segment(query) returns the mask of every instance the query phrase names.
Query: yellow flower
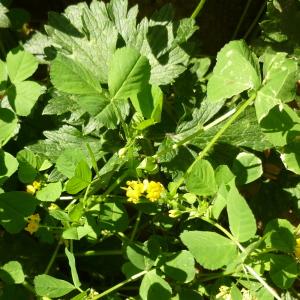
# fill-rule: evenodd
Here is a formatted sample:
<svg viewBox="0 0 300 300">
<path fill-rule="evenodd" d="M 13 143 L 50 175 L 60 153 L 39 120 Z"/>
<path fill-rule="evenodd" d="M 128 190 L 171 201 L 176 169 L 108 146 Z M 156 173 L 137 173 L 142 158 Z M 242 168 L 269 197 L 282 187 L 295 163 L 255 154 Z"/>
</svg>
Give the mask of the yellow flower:
<svg viewBox="0 0 300 300">
<path fill-rule="evenodd" d="M 300 259 L 300 238 L 297 238 L 296 240 L 296 244 L 295 251 L 294 252 L 296 257 Z"/>
<path fill-rule="evenodd" d="M 39 226 L 40 218 L 39 214 L 34 214 L 32 215 L 27 218 L 28 224 L 24 229 L 27 231 L 31 234 L 32 234 L 38 230 Z"/>
<path fill-rule="evenodd" d="M 32 194 L 32 195 L 35 194 L 36 190 L 33 186 L 34 185 L 27 185 L 26 188 L 26 192 Z"/>
<path fill-rule="evenodd" d="M 146 184 L 146 191 L 147 193 L 146 198 L 150 200 L 152 202 L 157 201 L 161 196 L 161 195 L 164 190 L 164 189 L 163 185 L 159 182 L 150 181 L 150 182 Z"/>
<path fill-rule="evenodd" d="M 38 181 L 34 181 L 32 184 L 33 187 L 37 190 L 39 190 L 41 186 L 41 183 Z"/>
<path fill-rule="evenodd" d="M 31 185 L 27 185 L 26 188 L 26 192 L 31 194 L 34 195 L 36 191 L 40 189 L 41 185 L 42 184 L 38 181 L 34 181 Z"/>
<path fill-rule="evenodd" d="M 122 189 L 126 190 L 126 196 L 128 197 L 128 201 L 130 202 L 137 203 L 139 202 L 139 199 L 143 193 L 145 189 L 144 188 L 144 184 L 140 182 L 136 181 L 128 181 L 125 183 L 129 186 L 126 188 L 124 188 Z"/>
</svg>

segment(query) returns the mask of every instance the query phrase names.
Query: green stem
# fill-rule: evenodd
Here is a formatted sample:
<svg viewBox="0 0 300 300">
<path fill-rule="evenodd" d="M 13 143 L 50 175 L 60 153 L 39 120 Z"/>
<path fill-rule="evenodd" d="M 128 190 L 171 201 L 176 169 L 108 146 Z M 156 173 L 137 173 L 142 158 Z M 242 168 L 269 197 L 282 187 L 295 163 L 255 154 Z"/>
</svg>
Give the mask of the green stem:
<svg viewBox="0 0 300 300">
<path fill-rule="evenodd" d="M 200 0 L 197 6 L 191 16 L 192 19 L 195 19 L 202 9 L 206 1 L 207 0 Z"/>
<path fill-rule="evenodd" d="M 249 8 L 252 1 L 253 0 L 248 0 L 246 5 L 241 16 L 237 25 L 237 27 L 236 27 L 231 39 L 233 40 L 236 39 L 238 33 L 247 13 Z"/>
<path fill-rule="evenodd" d="M 98 251 L 94 250 L 91 250 L 87 251 L 75 253 L 72 254 L 77 257 L 81 257 L 98 256 L 107 256 L 122 255 L 123 252 L 120 250 L 106 250 Z M 58 253 L 57 258 L 65 258 L 65 254 L 59 254 Z"/>
<path fill-rule="evenodd" d="M 25 288 L 29 291 L 34 294 L 36 294 L 35 291 L 34 287 L 25 280 L 22 284 L 24 288 Z"/>
<path fill-rule="evenodd" d="M 265 0 L 261 7 L 257 15 L 249 27 L 246 33 L 245 33 L 243 38 L 246 39 L 247 39 L 247 38 L 251 33 L 253 29 L 254 28 L 261 17 L 265 9 L 266 3 L 266 2 Z"/>
<path fill-rule="evenodd" d="M 143 271 L 134 275 L 127 279 L 108 289 L 100 294 L 99 294 L 92 298 L 92 300 L 94 300 L 102 298 L 107 295 L 117 290 L 127 284 L 131 282 L 136 280 L 146 274 L 148 271 L 144 270 L 146 271 Z"/>
<path fill-rule="evenodd" d="M 142 212 L 140 211 L 138 211 L 138 216 L 137 216 L 135 224 L 130 238 L 130 241 L 133 241 L 136 235 L 139 223 L 140 223 Z"/>
<path fill-rule="evenodd" d="M 195 164 L 199 161 L 205 157 L 205 156 L 211 149 L 218 140 L 223 134 L 231 125 L 244 111 L 248 106 L 252 104 L 256 97 L 256 96 L 255 92 L 251 97 L 242 104 L 237 110 L 227 121 L 224 125 L 216 134 L 201 152 L 200 152 L 198 156 L 190 166 L 184 175 L 176 182 L 175 183 L 170 193 L 172 197 L 176 194 L 177 190 L 183 183 L 186 177 L 186 176 L 190 174 Z"/>
<path fill-rule="evenodd" d="M 57 256 L 62 240 L 62 238 L 60 238 L 54 251 L 46 268 L 44 272 L 44 274 L 48 274 Z"/>
</svg>

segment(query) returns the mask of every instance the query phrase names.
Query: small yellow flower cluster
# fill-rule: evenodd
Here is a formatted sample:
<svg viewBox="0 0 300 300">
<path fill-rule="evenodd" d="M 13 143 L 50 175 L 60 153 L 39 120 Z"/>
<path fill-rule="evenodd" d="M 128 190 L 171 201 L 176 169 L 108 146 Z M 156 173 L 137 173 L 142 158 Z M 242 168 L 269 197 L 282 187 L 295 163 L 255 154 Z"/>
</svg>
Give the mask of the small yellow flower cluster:
<svg viewBox="0 0 300 300">
<path fill-rule="evenodd" d="M 300 238 L 297 238 L 296 241 L 295 252 L 294 250 L 295 255 L 299 260 L 300 258 Z"/>
<path fill-rule="evenodd" d="M 40 189 L 41 187 L 41 183 L 38 181 L 34 181 L 31 185 L 27 185 L 26 188 L 26 192 L 31 194 L 34 195 L 36 191 Z"/>
<path fill-rule="evenodd" d="M 28 223 L 27 227 L 26 227 L 23 229 L 27 231 L 31 234 L 32 234 L 37 231 L 39 227 L 40 217 L 38 213 L 32 215 L 27 218 Z"/>
<path fill-rule="evenodd" d="M 128 187 L 122 189 L 126 190 L 126 196 L 128 197 L 128 201 L 131 202 L 135 203 L 135 204 L 139 202 L 141 196 L 146 192 L 145 196 L 149 201 L 154 202 L 158 200 L 161 196 L 162 192 L 164 191 L 164 187 L 163 186 L 160 182 L 150 181 L 150 182 L 146 179 L 142 182 L 144 183 L 137 181 L 127 181 L 126 183 Z"/>
</svg>

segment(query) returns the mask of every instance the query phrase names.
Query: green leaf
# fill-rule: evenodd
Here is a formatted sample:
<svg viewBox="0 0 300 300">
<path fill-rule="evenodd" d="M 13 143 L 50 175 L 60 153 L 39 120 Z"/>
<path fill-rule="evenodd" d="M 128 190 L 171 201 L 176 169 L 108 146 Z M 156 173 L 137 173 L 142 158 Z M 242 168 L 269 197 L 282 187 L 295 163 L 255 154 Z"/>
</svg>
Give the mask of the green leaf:
<svg viewBox="0 0 300 300">
<path fill-rule="evenodd" d="M 135 95 L 131 96 L 131 100 L 134 107 L 136 111 L 144 117 L 144 119 L 152 119 L 153 123 L 158 122 L 160 122 L 161 118 L 161 114 L 163 101 L 163 94 L 161 90 L 158 86 L 153 86 L 147 85 L 142 91 Z"/>
<path fill-rule="evenodd" d="M 49 183 L 44 187 L 37 192 L 36 197 L 38 200 L 42 201 L 51 202 L 55 202 L 60 196 L 62 192 L 62 189 L 61 182 L 56 182 L 54 183 Z"/>
<path fill-rule="evenodd" d="M 67 281 L 55 278 L 51 276 L 44 274 L 43 275 L 39 275 L 34 278 L 34 285 L 36 293 L 40 296 L 57 298 L 65 295 L 69 293 L 75 289 L 75 287 Z"/>
<path fill-rule="evenodd" d="M 51 70 L 50 74 L 51 80 L 53 84 L 58 90 L 69 93 L 82 95 L 85 94 L 99 94 L 102 90 L 99 82 L 92 72 L 79 63 L 65 56 L 59 54 L 51 64 Z"/>
<path fill-rule="evenodd" d="M 34 56 L 31 54 L 18 48 L 16 48 L 9 52 L 7 56 L 6 63 L 7 61 L 7 69 L 9 77 L 12 82 L 12 83 L 16 84 L 19 82 L 23 81 L 32 75 L 36 70 L 38 66 L 38 63 Z"/>
<path fill-rule="evenodd" d="M 7 68 L 5 63 L 1 60 L 0 61 L 0 90 L 5 89 L 6 85 L 5 81 L 7 80 Z M 1 8 L 1 3 L 0 5 L 0 10 Z"/>
<path fill-rule="evenodd" d="M 66 247 L 65 249 L 65 253 L 68 259 L 69 264 L 71 271 L 72 279 L 75 287 L 78 288 L 82 285 L 81 284 L 78 275 L 76 267 L 75 259 L 74 254 L 70 252 Z"/>
<path fill-rule="evenodd" d="M 141 283 L 139 291 L 139 294 L 142 300 L 149 300 L 166 299 L 170 299 L 172 294 L 172 290 L 170 286 L 162 277 L 158 275 L 156 270 L 151 270 L 145 275 Z"/>
<path fill-rule="evenodd" d="M 101 227 L 101 228 L 112 231 L 123 231 L 128 228 L 128 224 L 129 222 L 127 213 L 122 203 L 118 202 L 107 202 L 100 205 L 100 212 L 99 217 L 100 215 L 99 223 Z"/>
<path fill-rule="evenodd" d="M 283 105 L 277 105 L 270 110 L 268 114 L 260 123 L 261 128 L 270 142 L 275 146 L 282 147 L 296 140 L 299 134 L 300 130 L 300 118 L 294 110 L 284 103 Z"/>
<path fill-rule="evenodd" d="M 10 154 L 1 150 L 0 151 L 0 186 L 14 173 L 15 173 L 18 167 L 18 162 L 15 157 L 14 157 Z"/>
<path fill-rule="evenodd" d="M 249 107 L 224 133 L 219 140 L 220 143 L 225 143 L 239 147 L 248 147 L 258 151 L 262 151 L 272 146 L 265 135 L 262 131 L 258 123 L 254 108 Z M 215 126 L 214 126 L 208 130 L 201 133 L 197 136 L 191 141 L 192 144 L 201 148 L 204 148 L 205 146 L 225 124 L 226 120 Z"/>
<path fill-rule="evenodd" d="M 73 177 L 67 182 L 66 187 L 66 191 L 71 194 L 75 194 L 79 192 L 85 188 L 91 183 L 92 177 L 92 173 L 88 165 L 85 160 L 81 160 L 78 164 L 75 170 L 75 173 Z"/>
<path fill-rule="evenodd" d="M 28 116 L 31 112 L 32 109 L 36 103 L 39 97 L 44 91 L 44 87 L 35 82 L 31 81 L 21 81 L 23 82 L 18 82 L 10 87 L 7 92 L 9 102 L 11 106 L 18 116 Z"/>
<path fill-rule="evenodd" d="M 17 261 L 9 261 L 9 262 L 0 267 L 0 278 L 7 284 L 20 284 L 24 282 L 25 278 L 25 276 L 23 272 L 22 265 Z"/>
<path fill-rule="evenodd" d="M 108 83 L 110 94 L 113 99 L 124 99 L 138 93 L 145 87 L 149 80 L 150 76 L 150 66 L 148 61 L 146 57 L 142 56 L 138 51 L 132 48 L 123 48 L 116 50 L 112 58 L 109 68 L 108 79 Z"/>
<path fill-rule="evenodd" d="M 230 185 L 230 189 L 227 195 L 227 210 L 229 222 L 229 226 L 232 233 L 237 240 L 241 242 L 245 242 L 254 237 L 256 232 L 256 221 L 252 212 L 244 198 L 240 194 L 235 185 L 233 180 Z"/>
<path fill-rule="evenodd" d="M 237 249 L 234 242 L 214 232 L 204 231 L 184 231 L 180 236 L 183 243 L 188 249 L 199 263 L 205 268 L 211 270 L 218 269 L 232 262 L 232 260 L 236 258 L 237 253 Z"/>
<path fill-rule="evenodd" d="M 299 141 L 295 141 L 295 142 L 290 143 L 284 147 L 283 152 L 280 157 L 281 157 L 282 161 L 287 169 L 299 175 L 300 175 L 300 143 Z"/>
<path fill-rule="evenodd" d="M 296 244 L 295 242 L 294 231 L 294 227 L 288 220 L 282 219 L 274 219 L 267 223 L 267 224 L 264 231 L 264 235 L 266 235 L 265 242 L 267 247 L 269 248 L 276 249 L 276 250 L 288 253 L 293 253 Z"/>
<path fill-rule="evenodd" d="M 0 4 L 0 28 L 9 28 L 11 24 L 9 19 L 7 15 L 7 11 L 8 13 L 9 11 L 1 2 Z"/>
<path fill-rule="evenodd" d="M 264 66 L 264 74 L 263 87 L 258 91 L 255 103 L 256 112 L 259 123 L 268 113 L 275 105 L 285 102 L 289 102 L 295 99 L 296 94 L 296 90 L 295 83 L 297 80 L 297 75 L 298 69 L 297 62 L 294 60 L 286 58 L 286 53 L 279 53 L 272 54 L 268 53 L 263 56 Z"/>
<path fill-rule="evenodd" d="M 24 227 L 26 223 L 25 218 L 29 216 L 34 213 L 37 204 L 37 200 L 32 196 L 28 193 L 15 191 L 16 192 L 9 192 L 0 194 L 0 222 L 3 227 L 10 233 L 17 233 L 21 231 Z"/>
<path fill-rule="evenodd" d="M 217 188 L 215 180 L 214 171 L 211 165 L 207 160 L 201 159 L 196 162 L 193 166 L 191 170 L 186 177 L 186 186 L 188 191 L 197 195 L 202 196 L 209 196 L 214 194 L 217 190 Z"/>
<path fill-rule="evenodd" d="M 72 148 L 74 149 L 66 149 L 61 153 L 56 162 L 56 167 L 58 171 L 67 177 L 70 178 L 74 176 L 76 167 L 77 167 L 78 163 L 86 158 L 86 155 L 80 149 L 76 149 Z"/>
<path fill-rule="evenodd" d="M 36 169 L 37 165 L 37 162 L 35 154 L 31 151 L 27 149 L 23 149 L 17 153 L 17 159 L 19 162 L 19 167 L 18 174 L 19 180 L 23 183 L 32 183 L 35 179 L 38 173 Z"/>
<path fill-rule="evenodd" d="M 192 281 L 194 279 L 196 272 L 195 266 L 195 262 L 193 256 L 189 251 L 183 250 L 179 252 L 165 257 L 164 256 L 161 262 L 163 264 L 161 268 L 164 273 L 169 277 L 177 281 L 185 283 Z"/>
<path fill-rule="evenodd" d="M 0 147 L 4 146 L 9 140 L 12 136 L 13 137 L 17 130 L 18 125 L 18 121 L 15 114 L 10 110 L 5 108 L 0 108 Z"/>
<path fill-rule="evenodd" d="M 289 256 L 281 255 L 271 255 L 271 263 L 270 276 L 272 280 L 278 287 L 283 289 L 287 289 L 291 287 L 298 276 L 298 267 L 296 262 L 294 258 Z"/>
<path fill-rule="evenodd" d="M 263 173 L 262 164 L 261 160 L 256 156 L 254 154 L 245 152 L 240 152 L 233 163 L 232 170 L 236 177 L 236 183 L 239 185 L 246 184 L 256 180 L 256 179 L 260 178 Z"/>
<path fill-rule="evenodd" d="M 217 63 L 213 71 L 213 75 L 209 80 L 207 88 L 207 93 L 209 101 L 215 102 L 227 99 L 244 91 L 251 89 L 257 90 L 260 86 L 261 82 L 260 75 L 259 66 L 257 57 L 253 54 L 244 41 L 232 41 L 225 45 L 217 55 Z"/>
<path fill-rule="evenodd" d="M 62 237 L 65 239 L 75 240 L 79 240 L 85 236 L 91 233 L 93 233 L 93 230 L 86 222 L 84 226 L 70 227 L 63 231 Z"/>
</svg>

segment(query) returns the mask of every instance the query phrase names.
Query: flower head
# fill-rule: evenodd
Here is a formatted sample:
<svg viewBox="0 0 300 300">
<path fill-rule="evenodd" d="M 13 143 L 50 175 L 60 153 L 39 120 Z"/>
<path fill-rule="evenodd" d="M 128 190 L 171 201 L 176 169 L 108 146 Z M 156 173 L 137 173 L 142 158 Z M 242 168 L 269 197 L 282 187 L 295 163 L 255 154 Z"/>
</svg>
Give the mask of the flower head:
<svg viewBox="0 0 300 300">
<path fill-rule="evenodd" d="M 153 202 L 157 201 L 161 196 L 161 195 L 164 190 L 164 189 L 163 185 L 159 182 L 150 181 L 147 185 L 146 187 L 146 191 L 147 193 L 146 198 Z"/>
<path fill-rule="evenodd" d="M 30 185 L 27 185 L 26 188 L 26 192 L 31 194 L 34 195 L 38 189 L 39 190 L 41 187 L 41 183 L 38 181 L 32 181 L 34 182 Z"/>
<path fill-rule="evenodd" d="M 39 214 L 34 214 L 32 215 L 27 218 L 28 224 L 25 228 L 25 230 L 29 232 L 31 234 L 32 234 L 38 230 L 39 226 L 40 218 Z"/>
<path fill-rule="evenodd" d="M 122 189 L 126 190 L 126 195 L 128 198 L 128 200 L 129 202 L 138 203 L 140 198 L 144 191 L 145 190 L 144 185 L 144 184 L 138 181 L 127 181 L 126 183 L 128 187 Z"/>
</svg>

